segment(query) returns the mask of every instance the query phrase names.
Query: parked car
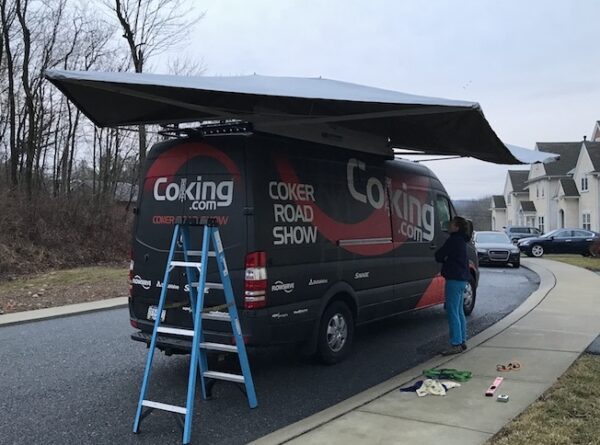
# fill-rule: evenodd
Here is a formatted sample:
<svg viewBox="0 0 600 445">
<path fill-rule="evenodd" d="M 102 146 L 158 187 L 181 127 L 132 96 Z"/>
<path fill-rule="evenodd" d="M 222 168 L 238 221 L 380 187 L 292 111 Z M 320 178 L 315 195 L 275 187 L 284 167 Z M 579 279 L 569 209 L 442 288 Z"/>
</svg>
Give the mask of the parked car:
<svg viewBox="0 0 600 445">
<path fill-rule="evenodd" d="M 518 248 L 528 256 L 532 257 L 540 257 L 547 253 L 565 253 L 580 254 L 584 256 L 589 256 L 591 247 L 594 242 L 599 239 L 600 235 L 596 232 L 580 229 L 570 229 L 556 229 L 541 236 L 523 239 L 518 242 Z"/>
<path fill-rule="evenodd" d="M 520 267 L 520 251 L 518 247 L 514 246 L 509 238 L 505 233 L 492 231 L 483 231 L 481 232 L 476 232 L 474 236 L 474 241 L 480 265 L 487 264 L 502 264 L 506 265 L 510 264 L 514 267 Z"/>
<path fill-rule="evenodd" d="M 515 244 L 521 239 L 531 237 L 538 237 L 542 235 L 542 232 L 538 229 L 533 227 L 519 226 L 509 226 L 505 228 L 505 234 L 509 237 L 513 244 Z"/>
</svg>

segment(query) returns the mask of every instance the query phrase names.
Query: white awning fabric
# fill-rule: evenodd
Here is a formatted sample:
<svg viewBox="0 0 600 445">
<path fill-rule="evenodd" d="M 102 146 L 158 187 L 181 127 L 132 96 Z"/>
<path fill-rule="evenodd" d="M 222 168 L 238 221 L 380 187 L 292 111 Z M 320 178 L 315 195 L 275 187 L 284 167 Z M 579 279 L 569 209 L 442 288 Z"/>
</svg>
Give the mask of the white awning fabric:
<svg viewBox="0 0 600 445">
<path fill-rule="evenodd" d="M 275 77 L 258 75 L 227 77 L 193 77 L 115 72 L 85 72 L 52 70 L 46 72 L 46 78 L 56 86 L 87 116 L 98 126 L 107 127 L 140 124 L 158 124 L 192 122 L 213 119 L 236 119 L 251 122 L 256 130 L 392 157 L 394 148 L 413 150 L 428 154 L 465 156 L 502 164 L 514 164 L 553 161 L 558 155 L 506 145 L 499 139 L 485 118 L 479 103 L 420 96 L 320 78 Z"/>
</svg>

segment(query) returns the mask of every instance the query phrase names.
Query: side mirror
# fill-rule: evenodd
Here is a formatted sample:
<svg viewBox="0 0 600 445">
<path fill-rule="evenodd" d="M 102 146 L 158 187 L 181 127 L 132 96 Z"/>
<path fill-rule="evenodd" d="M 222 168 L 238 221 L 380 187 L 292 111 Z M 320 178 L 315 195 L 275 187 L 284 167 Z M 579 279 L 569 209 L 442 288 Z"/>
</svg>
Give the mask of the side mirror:
<svg viewBox="0 0 600 445">
<path fill-rule="evenodd" d="M 549 239 L 549 240 L 553 240 L 556 238 L 554 236 L 550 236 Z"/>
</svg>

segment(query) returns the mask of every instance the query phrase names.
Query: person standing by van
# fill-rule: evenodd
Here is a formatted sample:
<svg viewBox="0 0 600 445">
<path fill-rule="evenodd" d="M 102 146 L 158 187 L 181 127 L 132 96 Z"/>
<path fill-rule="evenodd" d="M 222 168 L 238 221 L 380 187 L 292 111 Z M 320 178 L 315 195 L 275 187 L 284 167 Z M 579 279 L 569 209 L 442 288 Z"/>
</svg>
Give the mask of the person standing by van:
<svg viewBox="0 0 600 445">
<path fill-rule="evenodd" d="M 469 239 L 467 222 L 464 218 L 456 216 L 450 221 L 448 231 L 450 235 L 442 247 L 435 252 L 435 258 L 437 262 L 443 263 L 441 274 L 445 279 L 445 305 L 448 319 L 451 347 L 443 351 L 441 355 L 450 355 L 460 353 L 466 349 L 467 327 L 463 304 L 463 294 L 470 276 L 467 252 L 467 243 Z"/>
</svg>

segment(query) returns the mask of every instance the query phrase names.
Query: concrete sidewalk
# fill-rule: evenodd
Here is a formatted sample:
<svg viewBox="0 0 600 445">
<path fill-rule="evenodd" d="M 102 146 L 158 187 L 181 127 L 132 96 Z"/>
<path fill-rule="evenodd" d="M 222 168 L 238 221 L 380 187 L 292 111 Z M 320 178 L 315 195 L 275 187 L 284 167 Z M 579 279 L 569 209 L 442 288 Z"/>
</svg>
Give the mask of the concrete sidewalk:
<svg viewBox="0 0 600 445">
<path fill-rule="evenodd" d="M 533 402 L 556 381 L 597 336 L 600 331 L 600 276 L 589 271 L 561 263 L 542 259 L 524 259 L 522 264 L 539 274 L 541 282 L 540 287 L 516 310 L 498 323 L 470 340 L 466 353 L 448 358 L 439 356 L 417 367 L 328 409 L 257 440 L 253 444 L 267 445 L 284 443 L 297 444 L 433 444 L 442 441 L 446 445 L 482 444 Z M 454 368 L 473 371 L 473 378 L 458 388 L 450 390 L 445 397 L 434 396 L 418 397 L 413 393 L 401 393 L 397 389 L 420 379 L 422 370 L 433 367 Z M 485 397 L 484 392 L 499 374 L 505 379 L 496 393 L 510 395 L 509 403 L 498 403 L 495 398 Z M 520 371 L 498 373 L 495 365 L 517 360 L 523 365 Z"/>
<path fill-rule="evenodd" d="M 80 303 L 48 308 L 0 315 L 0 327 L 10 325 L 56 318 L 98 311 L 102 310 L 126 307 L 128 303 L 128 297 L 119 297 L 109 299 Z"/>
</svg>

